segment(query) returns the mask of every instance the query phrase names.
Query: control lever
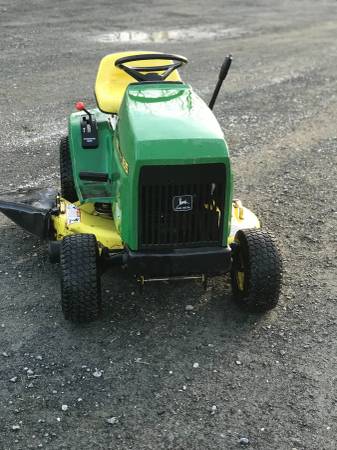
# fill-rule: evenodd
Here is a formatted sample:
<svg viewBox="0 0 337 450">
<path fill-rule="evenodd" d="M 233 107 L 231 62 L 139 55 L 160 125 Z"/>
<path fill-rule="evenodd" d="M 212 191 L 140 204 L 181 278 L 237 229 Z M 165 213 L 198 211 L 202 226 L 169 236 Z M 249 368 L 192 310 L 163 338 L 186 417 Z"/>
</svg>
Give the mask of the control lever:
<svg viewBox="0 0 337 450">
<path fill-rule="evenodd" d="M 232 62 L 232 56 L 230 53 L 225 59 L 222 65 L 219 73 L 218 80 L 216 85 L 211 99 L 209 104 L 209 108 L 212 110 L 213 108 L 219 93 L 221 86 L 227 75 Z"/>
<path fill-rule="evenodd" d="M 94 115 L 89 112 L 85 107 L 85 103 L 78 101 L 75 106 L 78 111 L 84 111 L 87 115 L 81 117 L 81 124 L 82 146 L 84 148 L 98 148 L 98 132 L 97 123 Z"/>
</svg>

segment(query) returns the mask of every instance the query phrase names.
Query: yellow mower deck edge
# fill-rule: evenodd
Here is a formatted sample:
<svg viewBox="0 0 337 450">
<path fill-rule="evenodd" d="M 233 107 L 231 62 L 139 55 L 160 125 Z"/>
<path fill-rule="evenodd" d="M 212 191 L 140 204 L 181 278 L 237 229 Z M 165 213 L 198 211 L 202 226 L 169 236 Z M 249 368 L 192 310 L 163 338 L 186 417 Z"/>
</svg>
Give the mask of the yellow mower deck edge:
<svg viewBox="0 0 337 450">
<path fill-rule="evenodd" d="M 250 210 L 242 205 L 241 200 L 234 200 L 232 206 L 232 215 L 230 233 L 228 239 L 228 245 L 234 242 L 235 235 L 238 230 L 242 229 L 246 229 L 255 228 L 257 229 L 262 228 L 260 222 L 256 215 Z"/>
<path fill-rule="evenodd" d="M 111 218 L 96 212 L 93 204 L 89 203 L 83 204 L 75 203 L 71 203 L 61 197 L 59 205 L 60 213 L 52 216 L 52 220 L 55 232 L 55 240 L 61 240 L 66 236 L 74 234 L 94 234 L 100 247 L 106 247 L 110 249 L 123 249 L 124 247 L 119 234 L 115 226 L 114 222 Z M 78 217 L 76 220 L 76 213 Z"/>
</svg>

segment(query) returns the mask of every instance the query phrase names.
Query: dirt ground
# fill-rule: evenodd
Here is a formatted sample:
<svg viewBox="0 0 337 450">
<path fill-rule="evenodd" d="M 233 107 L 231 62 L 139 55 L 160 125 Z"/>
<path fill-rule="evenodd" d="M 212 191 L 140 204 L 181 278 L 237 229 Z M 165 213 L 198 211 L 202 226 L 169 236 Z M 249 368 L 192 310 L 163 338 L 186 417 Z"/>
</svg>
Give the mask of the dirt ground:
<svg viewBox="0 0 337 450">
<path fill-rule="evenodd" d="M 92 89 L 99 60 L 105 53 L 140 48 L 184 54 L 191 61 L 182 74 L 205 100 L 209 100 L 223 56 L 230 51 L 234 56 L 234 63 L 215 110 L 229 143 L 235 177 L 235 195 L 258 214 L 264 225 L 276 234 L 284 256 L 285 274 L 280 305 L 272 312 L 262 316 L 243 313 L 233 301 L 228 279 L 214 278 L 205 292 L 197 282 L 149 286 L 141 296 L 134 281 L 115 269 L 103 278 L 104 314 L 102 321 L 79 327 L 64 321 L 60 306 L 59 269 L 48 262 L 46 246 L 1 216 L 0 271 L 0 449 L 182 449 L 328 449 L 337 448 L 337 303 L 336 248 L 337 108 L 337 1 L 216 0 L 189 2 L 179 0 L 107 1 L 0 0 L 0 111 L 1 116 L 0 195 L 3 199 L 39 198 L 49 188 L 58 189 L 58 140 L 66 132 L 67 117 L 78 99 L 94 106 Z M 140 33 L 117 33 L 129 30 Z"/>
</svg>

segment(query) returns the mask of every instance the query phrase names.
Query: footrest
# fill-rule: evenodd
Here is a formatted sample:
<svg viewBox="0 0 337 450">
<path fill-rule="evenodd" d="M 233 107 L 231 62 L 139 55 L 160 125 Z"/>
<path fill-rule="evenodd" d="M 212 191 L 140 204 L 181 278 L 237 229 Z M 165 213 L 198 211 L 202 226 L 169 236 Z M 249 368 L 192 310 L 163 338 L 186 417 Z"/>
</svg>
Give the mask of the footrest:
<svg viewBox="0 0 337 450">
<path fill-rule="evenodd" d="M 81 180 L 88 181 L 100 182 L 104 182 L 108 181 L 108 173 L 96 172 L 80 172 L 79 175 L 79 177 Z"/>
</svg>

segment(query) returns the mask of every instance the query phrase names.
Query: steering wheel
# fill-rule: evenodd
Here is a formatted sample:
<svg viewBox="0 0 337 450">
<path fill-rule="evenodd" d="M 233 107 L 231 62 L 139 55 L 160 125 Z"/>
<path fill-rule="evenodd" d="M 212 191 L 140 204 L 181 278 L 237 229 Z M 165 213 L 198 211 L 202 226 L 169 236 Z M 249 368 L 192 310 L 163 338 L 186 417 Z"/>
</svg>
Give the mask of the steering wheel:
<svg viewBox="0 0 337 450">
<path fill-rule="evenodd" d="M 157 54 L 150 53 L 152 54 L 145 54 L 122 57 L 115 61 L 115 66 L 123 70 L 136 80 L 140 82 L 149 81 L 163 81 L 175 70 L 188 62 L 187 58 L 179 55 L 165 54 L 161 53 Z M 172 60 L 172 63 L 158 66 L 153 66 L 139 67 L 124 65 L 127 63 L 138 61 L 144 61 L 146 60 Z M 165 71 L 161 75 L 157 71 Z"/>
</svg>

